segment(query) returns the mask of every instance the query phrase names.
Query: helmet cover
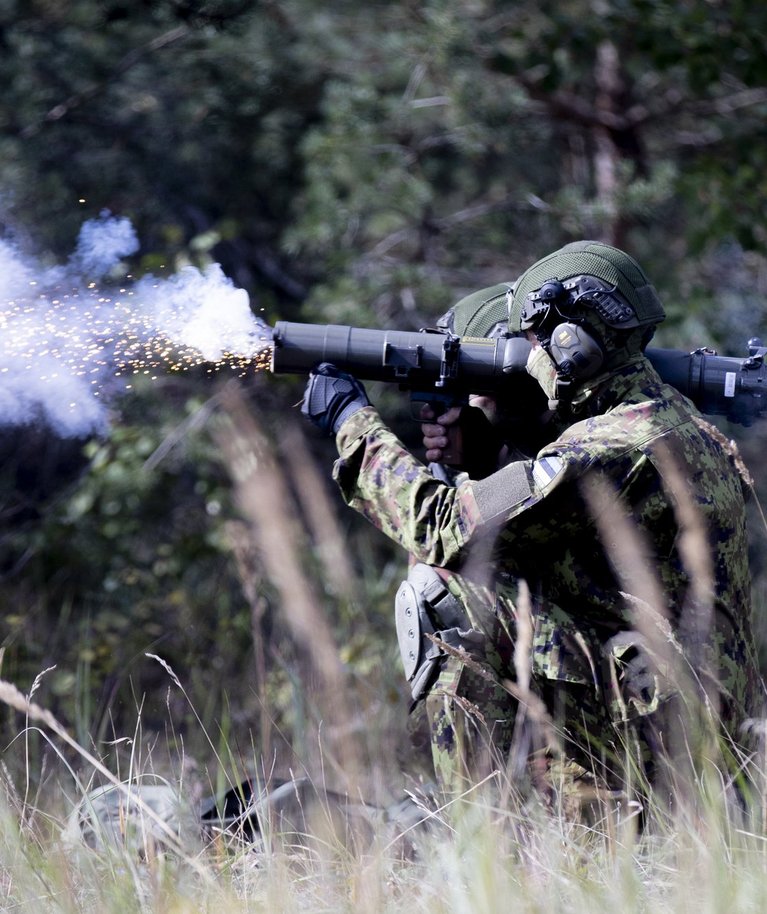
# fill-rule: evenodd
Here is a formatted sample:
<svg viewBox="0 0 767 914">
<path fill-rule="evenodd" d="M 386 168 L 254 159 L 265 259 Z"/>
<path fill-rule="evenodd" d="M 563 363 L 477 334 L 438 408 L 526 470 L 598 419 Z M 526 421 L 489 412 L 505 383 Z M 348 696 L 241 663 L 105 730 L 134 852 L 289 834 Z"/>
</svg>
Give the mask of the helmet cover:
<svg viewBox="0 0 767 914">
<path fill-rule="evenodd" d="M 437 327 L 463 337 L 494 337 L 507 334 L 513 287 L 513 283 L 501 283 L 473 292 L 460 300 L 437 321 Z"/>
<path fill-rule="evenodd" d="M 628 254 L 616 248 L 598 241 L 579 241 L 567 245 L 535 263 L 521 276 L 516 286 L 509 314 L 509 330 L 517 332 L 530 325 L 523 313 L 530 302 L 536 307 L 536 294 L 551 280 L 558 280 L 577 294 L 584 292 L 583 303 L 589 307 L 588 287 L 599 290 L 600 284 L 593 281 L 600 280 L 602 293 L 612 290 L 619 293 L 615 301 L 601 306 L 592 304 L 597 316 L 608 326 L 623 329 L 654 327 L 665 318 L 665 313 L 657 293 L 639 264 Z M 593 296 L 593 302 L 599 302 L 600 295 Z"/>
</svg>

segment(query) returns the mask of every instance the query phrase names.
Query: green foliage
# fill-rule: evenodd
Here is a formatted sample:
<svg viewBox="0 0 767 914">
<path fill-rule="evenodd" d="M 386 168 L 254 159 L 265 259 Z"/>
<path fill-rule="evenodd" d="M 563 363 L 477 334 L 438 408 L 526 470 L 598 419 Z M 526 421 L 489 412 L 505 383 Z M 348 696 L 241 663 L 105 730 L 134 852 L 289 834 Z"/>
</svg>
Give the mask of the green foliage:
<svg viewBox="0 0 767 914">
<path fill-rule="evenodd" d="M 764 252 L 764 152 L 760 137 L 766 103 L 764 56 L 758 42 L 767 25 L 761 5 L 633 0 L 505 5 L 491 0 L 376 3 L 376 29 L 370 29 L 368 11 L 348 2 L 321 9 L 310 0 L 254 5 L 240 2 L 149 4 L 71 0 L 66 4 L 6 4 L 0 15 L 0 67 L 7 89 L 0 103 L 0 177 L 5 209 L 17 229 L 60 257 L 69 252 L 80 221 L 107 207 L 134 219 L 143 245 L 137 270 L 197 258 L 201 247 L 278 317 L 308 316 L 320 319 L 337 295 L 356 297 L 361 323 L 424 323 L 441 305 L 474 287 L 509 278 L 546 249 L 583 233 L 632 246 L 669 295 L 680 290 L 667 266 L 670 243 L 678 247 L 673 260 L 706 255 L 726 235 L 748 249 Z"/>
<path fill-rule="evenodd" d="M 242 284 L 251 284 L 260 264 L 272 262 L 280 218 L 290 200 L 296 167 L 295 150 L 306 120 L 312 118 L 322 80 L 311 64 L 294 65 L 292 28 L 268 15 L 254 15 L 247 4 L 98 4 L 73 0 L 64 14 L 56 4 L 19 5 L 0 18 L 0 28 L 5 49 L 0 65 L 9 89 L 0 103 L 1 145 L 6 163 L 0 180 L 7 196 L 7 212 L 17 227 L 34 229 L 34 240 L 60 256 L 69 252 L 80 222 L 105 208 L 131 216 L 139 231 L 145 255 L 161 254 L 160 260 L 171 265 L 194 236 L 215 228 L 222 238 L 221 260 L 234 242 L 229 265 Z M 252 244 L 252 257 L 236 256 L 236 248 Z M 287 276 L 280 280 L 285 291 L 297 295 Z M 235 194 L 232 186 L 248 176 Z"/>
<path fill-rule="evenodd" d="M 158 652 L 182 669 L 225 672 L 235 665 L 248 669 L 252 635 L 249 609 L 243 598 L 225 528 L 233 516 L 227 479 L 205 435 L 189 435 L 160 460 L 166 437 L 202 404 L 173 397 L 180 412 L 173 414 L 170 402 L 161 409 L 148 391 L 133 404 L 135 415 L 112 427 L 107 439 L 87 442 L 82 450 L 87 461 L 75 482 L 21 525 L 12 526 L 5 539 L 17 562 L 2 584 L 3 604 L 14 607 L 3 619 L 6 667 L 27 683 L 45 666 L 58 665 L 51 681 L 53 690 L 69 704 L 102 694 L 102 706 L 89 709 L 95 719 L 78 721 L 102 726 L 109 701 L 129 698 L 132 689 L 151 693 L 162 676 L 143 659 L 146 651 Z M 222 677 L 222 689 L 232 684 Z"/>
</svg>

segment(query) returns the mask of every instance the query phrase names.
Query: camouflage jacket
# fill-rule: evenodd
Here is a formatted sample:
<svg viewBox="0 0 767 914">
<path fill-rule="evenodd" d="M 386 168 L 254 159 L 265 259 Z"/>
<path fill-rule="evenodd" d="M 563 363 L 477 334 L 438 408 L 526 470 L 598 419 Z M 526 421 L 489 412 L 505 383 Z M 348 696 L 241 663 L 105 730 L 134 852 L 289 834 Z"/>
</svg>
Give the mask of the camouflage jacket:
<svg viewBox="0 0 767 914">
<path fill-rule="evenodd" d="M 735 447 L 703 419 L 688 400 L 661 380 L 647 360 L 640 358 L 580 398 L 572 423 L 532 459 L 516 461 L 481 481 L 465 480 L 453 488 L 435 479 L 384 424 L 373 406 L 357 412 L 339 429 L 334 476 L 347 502 L 419 560 L 475 577 L 484 569 L 505 590 L 517 579 L 525 579 L 533 596 L 533 673 L 550 679 L 593 684 L 599 691 L 615 670 L 604 663 L 618 658 L 636 636 L 655 650 L 657 667 L 682 663 L 682 678 L 697 682 L 721 709 L 723 721 L 730 731 L 751 714 L 759 684 L 752 634 L 743 477 Z M 632 709 L 610 709 L 625 719 Z"/>
</svg>

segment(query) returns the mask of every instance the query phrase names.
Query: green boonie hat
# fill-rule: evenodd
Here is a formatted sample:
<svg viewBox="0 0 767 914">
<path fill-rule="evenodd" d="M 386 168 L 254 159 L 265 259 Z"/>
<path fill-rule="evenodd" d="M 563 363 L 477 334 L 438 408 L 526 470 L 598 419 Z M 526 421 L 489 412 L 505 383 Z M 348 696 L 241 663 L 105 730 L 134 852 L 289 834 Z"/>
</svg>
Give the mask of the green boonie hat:
<svg viewBox="0 0 767 914">
<path fill-rule="evenodd" d="M 437 327 L 448 330 L 461 337 L 482 337 L 495 336 L 508 331 L 508 324 L 513 291 L 514 287 L 513 283 L 501 283 L 477 291 L 461 299 L 437 321 Z"/>
<path fill-rule="evenodd" d="M 636 320 L 629 326 L 638 327 L 652 326 L 664 320 L 665 313 L 657 293 L 639 264 L 628 254 L 616 248 L 598 241 L 579 241 L 567 245 L 535 263 L 520 278 L 514 291 L 514 297 L 509 313 L 509 329 L 514 332 L 521 330 L 521 314 L 528 294 L 541 288 L 546 281 L 555 278 L 563 281 L 574 276 L 585 275 L 597 277 L 618 289 L 633 309 Z"/>
</svg>

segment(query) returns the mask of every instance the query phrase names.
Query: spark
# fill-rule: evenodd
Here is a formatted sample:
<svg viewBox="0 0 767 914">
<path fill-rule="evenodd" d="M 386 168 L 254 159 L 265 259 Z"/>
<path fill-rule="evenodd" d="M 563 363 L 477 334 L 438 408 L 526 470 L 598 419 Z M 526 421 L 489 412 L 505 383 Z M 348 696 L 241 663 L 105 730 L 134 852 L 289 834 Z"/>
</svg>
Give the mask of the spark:
<svg viewBox="0 0 767 914">
<path fill-rule="evenodd" d="M 244 377 L 269 367 L 271 356 L 271 329 L 250 309 L 245 291 L 234 288 L 222 274 L 205 277 L 196 270 L 198 281 L 188 288 L 167 280 L 129 285 L 125 277 L 117 296 L 90 280 L 83 288 L 46 287 L 44 282 L 29 280 L 30 293 L 0 301 L 1 375 L 12 380 L 11 396 L 26 391 L 29 401 L 57 398 L 61 408 L 74 414 L 84 409 L 87 398 L 110 399 L 116 393 L 133 390 L 133 380 L 138 376 L 157 382 L 166 374 L 202 370 L 211 376 L 224 372 Z"/>
</svg>

